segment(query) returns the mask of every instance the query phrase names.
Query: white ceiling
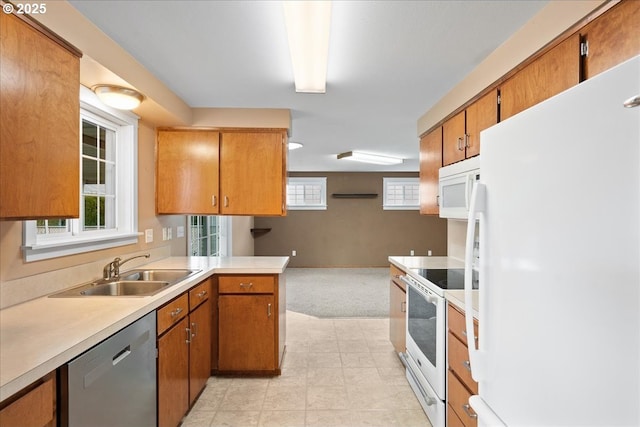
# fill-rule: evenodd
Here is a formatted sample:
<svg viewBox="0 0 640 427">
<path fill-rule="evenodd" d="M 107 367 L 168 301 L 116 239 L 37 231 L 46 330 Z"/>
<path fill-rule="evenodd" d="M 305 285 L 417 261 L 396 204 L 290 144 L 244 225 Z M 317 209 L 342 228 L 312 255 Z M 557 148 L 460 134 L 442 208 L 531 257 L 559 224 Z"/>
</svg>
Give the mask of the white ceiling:
<svg viewBox="0 0 640 427">
<path fill-rule="evenodd" d="M 496 48 L 543 7 L 548 1 L 337 1 L 333 4 L 326 94 L 295 93 L 281 1 L 92 1 L 70 0 L 71 4 L 120 45 L 191 107 L 289 108 L 292 114 L 291 140 L 303 143 L 304 148 L 290 152 L 289 171 L 418 171 L 418 151 L 417 120 Z M 336 159 L 336 154 L 353 150 L 402 157 L 405 163 L 397 166 L 366 165 Z"/>
</svg>

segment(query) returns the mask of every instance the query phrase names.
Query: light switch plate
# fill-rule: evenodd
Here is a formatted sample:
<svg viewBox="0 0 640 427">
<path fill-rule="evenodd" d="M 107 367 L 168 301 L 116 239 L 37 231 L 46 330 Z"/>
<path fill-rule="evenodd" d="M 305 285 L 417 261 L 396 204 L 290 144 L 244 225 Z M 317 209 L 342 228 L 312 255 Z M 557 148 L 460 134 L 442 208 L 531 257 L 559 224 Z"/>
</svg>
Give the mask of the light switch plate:
<svg viewBox="0 0 640 427">
<path fill-rule="evenodd" d="M 146 229 L 145 232 L 145 241 L 146 243 L 150 243 L 153 242 L 153 229 Z"/>
</svg>

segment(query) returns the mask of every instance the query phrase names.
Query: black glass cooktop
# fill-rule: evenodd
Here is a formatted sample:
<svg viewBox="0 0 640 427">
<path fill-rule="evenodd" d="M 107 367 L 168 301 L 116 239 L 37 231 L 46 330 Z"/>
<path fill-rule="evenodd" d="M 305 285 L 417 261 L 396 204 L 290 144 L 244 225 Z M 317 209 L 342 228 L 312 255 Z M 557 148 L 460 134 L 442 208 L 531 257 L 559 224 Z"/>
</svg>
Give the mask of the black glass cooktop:
<svg viewBox="0 0 640 427">
<path fill-rule="evenodd" d="M 442 289 L 453 290 L 460 289 L 464 289 L 464 269 L 417 269 L 411 269 L 411 270 L 438 287 Z M 473 289 L 478 289 L 478 281 L 475 276 L 472 284 Z"/>
</svg>

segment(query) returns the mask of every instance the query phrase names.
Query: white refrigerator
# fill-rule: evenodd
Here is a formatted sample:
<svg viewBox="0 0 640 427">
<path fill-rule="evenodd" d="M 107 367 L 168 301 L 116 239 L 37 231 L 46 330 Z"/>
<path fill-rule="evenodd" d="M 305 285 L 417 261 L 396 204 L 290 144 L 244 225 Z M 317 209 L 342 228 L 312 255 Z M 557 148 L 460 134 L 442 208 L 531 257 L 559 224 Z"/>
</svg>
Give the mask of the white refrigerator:
<svg viewBox="0 0 640 427">
<path fill-rule="evenodd" d="M 467 231 L 467 269 L 471 268 L 474 232 L 480 232 L 478 348 L 469 347 L 472 375 L 479 383 L 479 393 L 469 401 L 478 416 L 479 425 L 539 426 L 640 426 L 640 107 L 626 109 L 622 103 L 640 94 L 640 55 L 490 128 L 481 134 L 480 179 L 473 191 Z M 471 291 L 467 288 L 467 333 L 471 333 Z"/>
</svg>

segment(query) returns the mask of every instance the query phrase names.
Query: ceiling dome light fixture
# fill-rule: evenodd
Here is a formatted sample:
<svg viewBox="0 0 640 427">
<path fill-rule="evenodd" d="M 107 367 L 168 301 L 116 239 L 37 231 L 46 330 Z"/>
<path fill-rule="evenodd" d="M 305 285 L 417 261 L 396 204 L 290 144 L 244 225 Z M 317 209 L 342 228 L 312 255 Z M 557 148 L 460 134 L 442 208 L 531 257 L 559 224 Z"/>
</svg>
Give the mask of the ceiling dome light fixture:
<svg viewBox="0 0 640 427">
<path fill-rule="evenodd" d="M 356 161 L 360 162 L 383 165 L 391 165 L 402 164 L 404 160 L 401 158 L 366 153 L 355 151 L 351 151 L 343 153 L 337 155 L 337 159 Z"/>
<path fill-rule="evenodd" d="M 288 143 L 288 149 L 291 150 L 299 149 L 299 148 L 303 147 L 303 144 L 298 142 L 291 141 L 289 142 Z"/>
<path fill-rule="evenodd" d="M 145 98 L 141 93 L 133 89 L 114 85 L 104 84 L 106 85 L 97 85 L 92 87 L 93 91 L 103 103 L 111 107 L 122 110 L 131 110 L 139 106 L 140 104 Z"/>
</svg>

